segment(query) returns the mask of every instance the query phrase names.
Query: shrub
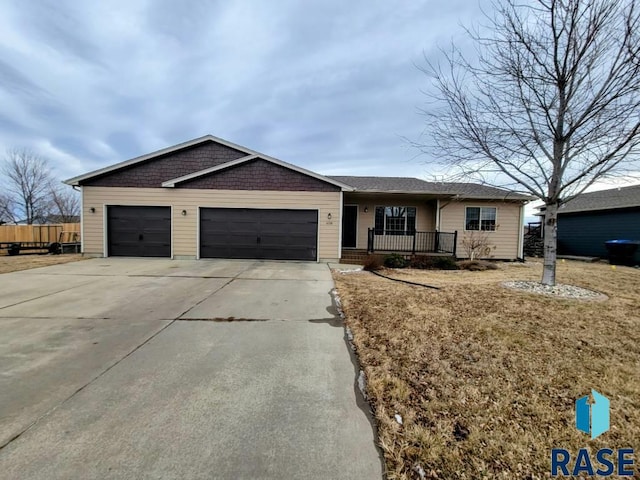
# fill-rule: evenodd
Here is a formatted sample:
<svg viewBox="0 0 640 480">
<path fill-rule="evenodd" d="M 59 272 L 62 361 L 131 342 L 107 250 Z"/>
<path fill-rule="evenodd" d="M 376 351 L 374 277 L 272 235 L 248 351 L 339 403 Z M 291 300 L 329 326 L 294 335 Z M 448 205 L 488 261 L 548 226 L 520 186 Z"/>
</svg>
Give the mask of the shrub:
<svg viewBox="0 0 640 480">
<path fill-rule="evenodd" d="M 481 258 L 491 257 L 492 250 L 496 249 L 496 245 L 490 245 L 489 240 L 489 235 L 485 232 L 480 232 L 472 231 L 464 235 L 462 239 L 462 246 L 470 260 L 475 260 Z M 499 225 L 496 225 L 495 230 L 499 229 Z"/>
<path fill-rule="evenodd" d="M 414 255 L 410 261 L 410 267 L 417 269 L 430 269 L 453 270 L 458 268 L 454 258 L 449 256 L 434 256 Z"/>
<path fill-rule="evenodd" d="M 458 267 L 461 269 L 472 271 L 476 271 L 495 270 L 499 268 L 495 263 L 487 261 L 481 260 L 465 260 L 457 263 Z"/>
<path fill-rule="evenodd" d="M 380 270 L 383 265 L 380 256 L 376 255 L 368 255 L 364 260 L 363 265 L 363 269 L 367 271 L 373 271 Z"/>
<path fill-rule="evenodd" d="M 395 253 L 388 255 L 384 258 L 384 266 L 388 268 L 405 268 L 408 264 L 408 262 L 403 255 Z"/>
<path fill-rule="evenodd" d="M 433 264 L 432 257 L 425 256 L 421 255 L 415 255 L 411 257 L 409 265 L 411 268 L 418 269 L 434 269 Z"/>
<path fill-rule="evenodd" d="M 444 270 L 456 270 L 459 268 L 456 262 L 454 257 L 448 256 L 438 256 L 434 258 L 433 262 L 434 268 Z"/>
</svg>

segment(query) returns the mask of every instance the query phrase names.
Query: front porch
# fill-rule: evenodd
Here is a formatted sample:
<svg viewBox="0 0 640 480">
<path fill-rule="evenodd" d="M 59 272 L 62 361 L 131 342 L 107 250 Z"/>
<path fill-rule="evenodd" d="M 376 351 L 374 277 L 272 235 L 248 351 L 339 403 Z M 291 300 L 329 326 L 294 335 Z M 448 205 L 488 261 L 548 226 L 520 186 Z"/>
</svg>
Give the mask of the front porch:
<svg viewBox="0 0 640 480">
<path fill-rule="evenodd" d="M 368 254 L 376 254 L 385 255 L 391 253 L 397 253 L 409 255 L 421 254 L 428 255 L 456 255 L 457 232 L 439 232 L 438 223 L 440 203 L 435 195 L 392 193 L 349 193 L 344 196 L 342 220 L 342 259 L 362 260 Z"/>
<path fill-rule="evenodd" d="M 362 265 L 368 256 L 374 255 L 384 259 L 384 257 L 393 253 L 401 253 L 403 252 L 381 251 L 377 251 L 373 254 L 369 253 L 365 250 L 351 249 L 343 249 L 339 263 L 345 264 Z M 451 257 L 451 254 L 447 253 L 442 253 L 429 252 L 425 253 L 417 253 L 415 255 L 433 257 Z M 406 253 L 404 257 L 409 257 L 412 253 Z"/>
<path fill-rule="evenodd" d="M 387 232 L 384 236 L 403 237 L 415 231 L 424 232 L 434 232 L 439 229 L 437 224 L 438 204 L 437 199 L 430 195 L 377 193 L 358 193 L 350 192 L 344 194 L 344 199 L 342 217 L 342 248 L 360 250 L 384 250 L 400 248 L 407 239 L 401 240 L 385 240 L 381 238 L 374 238 L 374 245 L 369 244 L 369 229 L 375 229 L 376 233 Z M 415 241 L 420 245 L 419 239 Z M 409 251 L 414 250 L 409 246 Z"/>
<path fill-rule="evenodd" d="M 456 257 L 457 232 L 421 231 L 414 231 L 380 230 L 369 228 L 367 239 L 367 253 L 382 253 L 387 252 L 413 254 L 444 254 Z"/>
<path fill-rule="evenodd" d="M 380 231 L 370 228 L 367 233 L 367 249 L 342 248 L 340 263 L 351 263 L 358 264 L 363 263 L 367 256 L 372 255 L 384 256 L 389 254 L 396 253 L 407 255 L 442 256 L 456 256 L 457 232 L 417 232 L 408 233 L 393 231 Z"/>
</svg>

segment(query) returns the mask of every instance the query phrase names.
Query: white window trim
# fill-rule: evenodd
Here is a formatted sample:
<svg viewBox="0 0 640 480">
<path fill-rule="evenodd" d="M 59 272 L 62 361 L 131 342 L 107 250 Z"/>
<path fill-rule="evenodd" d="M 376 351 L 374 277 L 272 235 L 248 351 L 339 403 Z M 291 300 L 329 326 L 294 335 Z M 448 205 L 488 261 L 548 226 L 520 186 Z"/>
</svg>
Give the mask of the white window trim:
<svg viewBox="0 0 640 480">
<path fill-rule="evenodd" d="M 373 215 L 373 228 L 375 231 L 376 209 L 380 207 L 386 209 L 387 207 L 398 208 L 415 208 L 416 214 L 416 221 L 415 230 L 418 231 L 418 206 L 412 205 L 375 205 Z M 386 212 L 384 218 L 384 225 L 383 231 L 387 231 L 386 224 Z M 408 215 L 405 219 L 405 227 L 404 231 L 406 235 L 407 229 L 406 231 L 406 226 Z"/>
<path fill-rule="evenodd" d="M 498 221 L 498 206 L 476 205 L 465 205 L 464 216 L 464 231 L 475 232 L 487 232 L 489 233 L 497 231 Z M 482 208 L 486 209 L 490 208 L 495 209 L 495 228 L 492 230 L 482 230 L 481 228 Z M 479 224 L 479 228 L 476 230 L 471 230 L 467 229 L 467 208 L 480 208 Z"/>
</svg>

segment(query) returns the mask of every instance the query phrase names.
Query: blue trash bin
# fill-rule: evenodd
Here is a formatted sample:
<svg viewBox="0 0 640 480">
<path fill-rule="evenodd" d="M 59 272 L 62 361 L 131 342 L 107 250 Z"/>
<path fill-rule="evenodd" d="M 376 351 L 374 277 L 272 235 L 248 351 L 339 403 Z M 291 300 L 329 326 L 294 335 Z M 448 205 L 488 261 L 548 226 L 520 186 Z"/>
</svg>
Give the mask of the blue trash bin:
<svg viewBox="0 0 640 480">
<path fill-rule="evenodd" d="M 605 242 L 605 246 L 609 254 L 609 263 L 613 265 L 623 265 L 632 266 L 636 264 L 635 258 L 634 257 L 640 243 L 640 241 L 629 240 L 625 239 L 609 240 Z"/>
</svg>

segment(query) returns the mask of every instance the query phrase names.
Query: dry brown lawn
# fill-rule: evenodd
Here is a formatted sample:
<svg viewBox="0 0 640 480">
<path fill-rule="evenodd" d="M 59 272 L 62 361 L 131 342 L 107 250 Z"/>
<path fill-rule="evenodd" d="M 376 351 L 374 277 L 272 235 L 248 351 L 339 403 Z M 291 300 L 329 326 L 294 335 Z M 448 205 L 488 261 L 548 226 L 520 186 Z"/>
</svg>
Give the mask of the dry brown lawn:
<svg viewBox="0 0 640 480">
<path fill-rule="evenodd" d="M 379 429 L 379 442 L 384 454 L 389 479 L 420 478 L 415 469 L 419 464 L 429 478 L 458 479 L 495 478 L 532 479 L 549 477 L 551 448 L 565 448 L 575 454 L 580 447 L 589 449 L 635 447 L 637 470 L 640 447 L 640 269 L 566 261 L 558 264 L 558 281 L 602 292 L 610 298 L 605 301 L 565 300 L 503 288 L 500 283 L 507 280 L 540 280 L 541 264 L 502 264 L 499 270 L 485 272 L 386 270 L 387 275 L 442 287 L 440 291 L 402 284 L 366 273 L 350 274 L 333 273 L 367 382 L 367 389 Z M 611 400 L 611 430 L 593 441 L 574 427 L 574 400 L 589 393 L 592 387 Z M 394 419 L 394 414 L 402 415 L 403 426 Z"/>
<path fill-rule="evenodd" d="M 72 254 L 52 255 L 49 254 L 45 255 L 30 255 L 0 256 L 0 274 L 54 265 L 83 260 L 87 258 L 79 254 Z"/>
</svg>

